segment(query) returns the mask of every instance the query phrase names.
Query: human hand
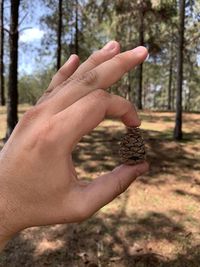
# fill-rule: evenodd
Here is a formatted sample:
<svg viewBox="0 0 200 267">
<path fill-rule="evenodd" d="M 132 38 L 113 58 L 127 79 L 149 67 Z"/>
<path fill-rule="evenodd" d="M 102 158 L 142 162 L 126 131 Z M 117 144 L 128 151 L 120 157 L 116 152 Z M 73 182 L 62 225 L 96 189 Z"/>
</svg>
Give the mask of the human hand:
<svg viewBox="0 0 200 267">
<path fill-rule="evenodd" d="M 78 222 L 87 218 L 124 191 L 136 177 L 147 171 L 149 165 L 145 162 L 136 166 L 120 165 L 111 172 L 103 175 L 88 184 L 78 181 L 71 154 L 78 141 L 98 125 L 108 115 L 120 118 L 126 126 L 139 126 L 140 122 L 134 107 L 130 102 L 119 96 L 110 94 L 104 90 L 116 82 L 127 72 L 143 61 L 147 55 L 147 51 L 143 46 L 120 54 L 118 42 L 109 42 L 112 48 L 105 48 L 96 52 L 78 67 L 79 63 L 79 58 L 75 54 L 57 73 L 53 78 L 50 86 L 35 106 L 25 113 L 2 150 L 0 154 L 0 243 L 4 242 L 17 232 L 27 227 L 60 223 Z"/>
</svg>

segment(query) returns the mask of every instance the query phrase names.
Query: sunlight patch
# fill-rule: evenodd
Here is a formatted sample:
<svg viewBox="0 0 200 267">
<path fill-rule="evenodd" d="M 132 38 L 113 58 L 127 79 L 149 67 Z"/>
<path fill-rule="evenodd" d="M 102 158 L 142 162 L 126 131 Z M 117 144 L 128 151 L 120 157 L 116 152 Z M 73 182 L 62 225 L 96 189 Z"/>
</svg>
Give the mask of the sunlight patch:
<svg viewBox="0 0 200 267">
<path fill-rule="evenodd" d="M 60 240 L 52 241 L 50 241 L 45 238 L 39 242 L 39 243 L 36 247 L 36 255 L 40 255 L 47 251 L 54 251 L 62 248 L 63 247 L 65 242 Z"/>
</svg>

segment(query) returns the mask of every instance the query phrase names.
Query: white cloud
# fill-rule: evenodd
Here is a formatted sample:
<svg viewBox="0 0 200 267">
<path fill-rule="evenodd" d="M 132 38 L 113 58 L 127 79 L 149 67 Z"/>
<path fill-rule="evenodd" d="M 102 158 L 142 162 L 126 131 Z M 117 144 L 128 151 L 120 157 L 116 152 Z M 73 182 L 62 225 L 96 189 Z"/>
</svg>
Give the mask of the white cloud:
<svg viewBox="0 0 200 267">
<path fill-rule="evenodd" d="M 45 32 L 37 28 L 32 28 L 30 29 L 24 30 L 21 34 L 19 39 L 21 42 L 25 42 L 26 43 L 34 41 L 39 40 L 43 37 L 44 33 Z"/>
</svg>

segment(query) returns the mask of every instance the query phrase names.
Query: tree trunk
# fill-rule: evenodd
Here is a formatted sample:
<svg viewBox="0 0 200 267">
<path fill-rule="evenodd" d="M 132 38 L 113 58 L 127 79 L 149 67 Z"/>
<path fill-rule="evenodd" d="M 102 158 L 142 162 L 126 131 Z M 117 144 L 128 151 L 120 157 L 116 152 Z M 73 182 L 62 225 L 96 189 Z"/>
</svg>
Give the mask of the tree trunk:
<svg viewBox="0 0 200 267">
<path fill-rule="evenodd" d="M 7 108 L 7 126 L 6 139 L 8 139 L 18 121 L 17 107 L 18 103 L 18 37 L 19 35 L 18 30 L 18 26 L 19 8 L 20 0 L 11 0 L 11 4 L 10 25 L 10 34 L 9 38 L 10 52 L 9 76 L 8 79 L 8 87 Z"/>
<path fill-rule="evenodd" d="M 172 91 L 172 111 L 175 111 L 175 94 L 176 82 L 172 80 L 172 89 L 171 87 Z"/>
<path fill-rule="evenodd" d="M 173 45 L 171 41 L 170 57 L 169 68 L 169 74 L 168 89 L 168 100 L 167 107 L 168 111 L 171 111 L 172 109 L 172 84 L 173 68 Z"/>
<path fill-rule="evenodd" d="M 79 52 L 79 40 L 78 35 L 79 37 L 78 21 L 78 0 L 76 0 L 75 5 L 75 54 L 77 54 L 78 56 Z"/>
<path fill-rule="evenodd" d="M 5 104 L 4 80 L 4 46 L 4 0 L 0 0 L 0 105 L 4 106 Z"/>
<path fill-rule="evenodd" d="M 58 20 L 57 37 L 57 70 L 60 69 L 61 65 L 61 61 L 62 49 L 62 0 L 59 0 L 58 9 Z"/>
<path fill-rule="evenodd" d="M 189 112 L 191 107 L 190 103 L 191 101 L 191 91 L 189 87 L 189 91 L 187 97 L 186 95 L 186 100 L 185 109 L 188 113 Z"/>
<path fill-rule="evenodd" d="M 182 93 L 183 73 L 183 57 L 184 37 L 184 32 L 185 12 L 185 0 L 180 0 L 179 3 L 179 38 L 178 42 L 177 59 L 177 87 L 176 106 L 176 115 L 174 133 L 174 139 L 179 140 L 183 139 L 182 138 Z"/>
<path fill-rule="evenodd" d="M 128 78 L 127 82 L 127 86 L 126 99 L 130 101 L 131 101 L 131 74 L 132 73 L 128 72 L 128 77 L 126 78 Z"/>
<path fill-rule="evenodd" d="M 143 75 L 143 64 L 140 64 L 138 67 L 138 80 L 137 97 L 137 105 L 138 109 L 142 109 L 142 91 Z M 142 46 L 144 45 L 144 13 L 141 6 L 140 14 L 140 18 L 139 35 L 139 45 Z"/>
</svg>

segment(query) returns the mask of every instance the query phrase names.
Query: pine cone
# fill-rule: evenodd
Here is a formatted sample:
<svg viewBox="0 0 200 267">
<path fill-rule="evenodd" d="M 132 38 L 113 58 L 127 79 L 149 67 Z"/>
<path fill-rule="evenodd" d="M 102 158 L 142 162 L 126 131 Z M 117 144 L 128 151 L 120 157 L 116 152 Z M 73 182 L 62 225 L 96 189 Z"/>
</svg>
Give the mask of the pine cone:
<svg viewBox="0 0 200 267">
<path fill-rule="evenodd" d="M 138 128 L 131 127 L 127 127 L 127 132 L 123 137 L 120 143 L 119 155 L 122 162 L 123 163 L 130 165 L 134 165 L 139 163 L 145 160 L 146 157 L 144 140 L 143 140 L 140 129 Z"/>
</svg>

